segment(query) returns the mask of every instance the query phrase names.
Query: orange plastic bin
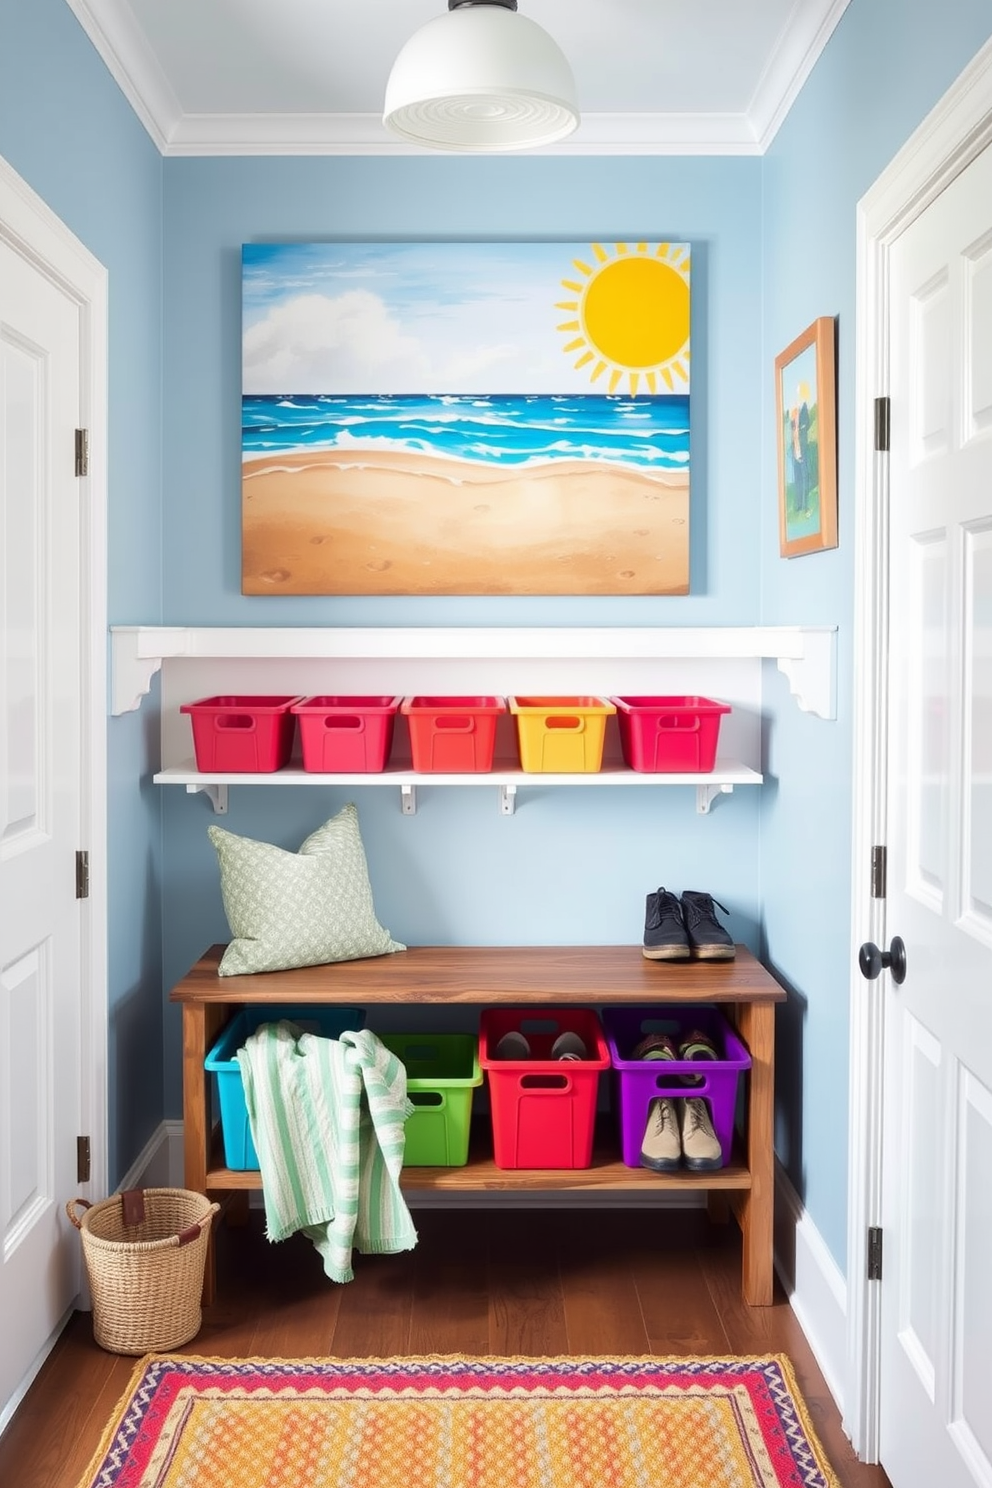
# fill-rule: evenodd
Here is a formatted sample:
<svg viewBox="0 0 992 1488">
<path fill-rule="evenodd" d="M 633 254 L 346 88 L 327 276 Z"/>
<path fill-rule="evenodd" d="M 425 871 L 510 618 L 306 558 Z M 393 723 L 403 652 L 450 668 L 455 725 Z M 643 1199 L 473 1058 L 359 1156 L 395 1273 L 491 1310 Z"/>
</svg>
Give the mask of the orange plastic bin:
<svg viewBox="0 0 992 1488">
<path fill-rule="evenodd" d="M 504 699 L 493 696 L 461 696 L 457 697 L 412 696 L 402 699 L 401 711 L 409 723 L 413 769 L 422 773 L 461 773 L 484 772 L 492 770 L 497 718 L 506 711 Z"/>
</svg>

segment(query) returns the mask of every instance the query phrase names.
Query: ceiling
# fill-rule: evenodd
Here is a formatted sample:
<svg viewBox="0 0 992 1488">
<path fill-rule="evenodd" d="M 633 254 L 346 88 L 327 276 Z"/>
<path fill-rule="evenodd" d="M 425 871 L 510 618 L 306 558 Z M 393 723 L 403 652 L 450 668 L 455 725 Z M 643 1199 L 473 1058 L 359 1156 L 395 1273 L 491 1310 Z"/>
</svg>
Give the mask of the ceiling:
<svg viewBox="0 0 992 1488">
<path fill-rule="evenodd" d="M 382 98 L 392 61 L 411 33 L 446 10 L 446 0 L 66 0 L 164 155 L 352 154 L 427 154 L 392 137 L 381 124 Z M 519 10 L 552 34 L 572 64 L 583 120 L 575 134 L 541 154 L 760 154 L 767 147 L 847 5 L 849 0 L 519 0 Z"/>
</svg>

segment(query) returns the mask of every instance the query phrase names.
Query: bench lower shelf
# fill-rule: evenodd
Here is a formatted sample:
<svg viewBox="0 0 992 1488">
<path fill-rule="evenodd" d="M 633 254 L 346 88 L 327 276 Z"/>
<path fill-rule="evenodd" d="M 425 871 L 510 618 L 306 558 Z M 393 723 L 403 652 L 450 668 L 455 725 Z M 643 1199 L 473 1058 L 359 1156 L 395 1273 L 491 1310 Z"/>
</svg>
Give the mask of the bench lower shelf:
<svg viewBox="0 0 992 1488">
<path fill-rule="evenodd" d="M 570 1169 L 501 1169 L 493 1160 L 491 1135 L 485 1121 L 473 1125 L 468 1162 L 463 1166 L 428 1166 L 403 1168 L 400 1187 L 407 1192 L 551 1191 L 663 1191 L 750 1190 L 752 1177 L 741 1155 L 736 1149 L 731 1162 L 722 1169 L 695 1174 L 684 1169 L 669 1175 L 627 1166 L 616 1157 L 616 1141 L 608 1122 L 597 1132 L 591 1167 Z M 261 1190 L 262 1184 L 259 1170 L 237 1170 L 223 1166 L 219 1127 L 211 1143 L 211 1162 L 206 1174 L 206 1188 L 218 1191 Z"/>
</svg>

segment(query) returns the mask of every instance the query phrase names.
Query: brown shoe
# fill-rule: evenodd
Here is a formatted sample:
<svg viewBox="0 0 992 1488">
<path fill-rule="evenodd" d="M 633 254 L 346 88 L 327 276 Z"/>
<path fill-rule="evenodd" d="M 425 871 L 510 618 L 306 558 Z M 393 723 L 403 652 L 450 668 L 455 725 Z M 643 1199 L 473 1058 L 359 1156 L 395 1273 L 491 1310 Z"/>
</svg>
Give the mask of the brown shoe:
<svg viewBox="0 0 992 1488">
<path fill-rule="evenodd" d="M 675 1060 L 679 1057 L 672 1039 L 664 1033 L 654 1032 L 644 1036 L 633 1049 L 630 1057 L 634 1060 Z"/>
<path fill-rule="evenodd" d="M 716 1061 L 719 1057 L 718 1051 L 711 1038 L 705 1033 L 698 1030 L 694 1030 L 680 1041 L 678 1051 L 679 1061 Z M 698 1085 L 702 1083 L 704 1076 L 682 1075 L 682 1083 L 689 1085 Z"/>
</svg>

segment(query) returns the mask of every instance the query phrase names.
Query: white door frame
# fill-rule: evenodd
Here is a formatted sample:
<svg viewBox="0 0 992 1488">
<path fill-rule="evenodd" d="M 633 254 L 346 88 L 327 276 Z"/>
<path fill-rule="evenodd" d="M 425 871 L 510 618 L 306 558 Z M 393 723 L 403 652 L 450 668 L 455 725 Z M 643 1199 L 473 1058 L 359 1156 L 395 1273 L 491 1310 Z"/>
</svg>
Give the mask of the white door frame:
<svg viewBox="0 0 992 1488">
<path fill-rule="evenodd" d="M 875 451 L 874 400 L 889 390 L 889 256 L 894 241 L 992 140 L 992 40 L 985 45 L 858 204 L 857 233 L 854 692 L 854 778 L 850 1016 L 850 1078 L 847 1273 L 848 1329 L 847 1384 L 844 1394 L 844 1426 L 859 1457 L 877 1463 L 879 1446 L 880 1288 L 867 1281 L 867 1230 L 881 1224 L 882 1171 L 883 1003 L 881 982 L 865 982 L 856 967 L 856 949 L 865 939 L 886 945 L 885 900 L 871 898 L 871 849 L 886 842 L 888 656 L 888 457 Z"/>
<path fill-rule="evenodd" d="M 77 481 L 80 504 L 80 603 L 79 650 L 81 721 L 80 796 L 82 849 L 88 850 L 90 870 L 88 906 L 81 919 L 81 1096 L 84 1132 L 90 1136 L 91 1162 L 89 1192 L 103 1197 L 108 1186 L 107 807 L 107 486 L 108 272 L 17 173 L 0 156 L 0 238 L 78 306 L 80 338 L 79 378 L 82 426 L 89 430 L 88 475 Z"/>
</svg>

